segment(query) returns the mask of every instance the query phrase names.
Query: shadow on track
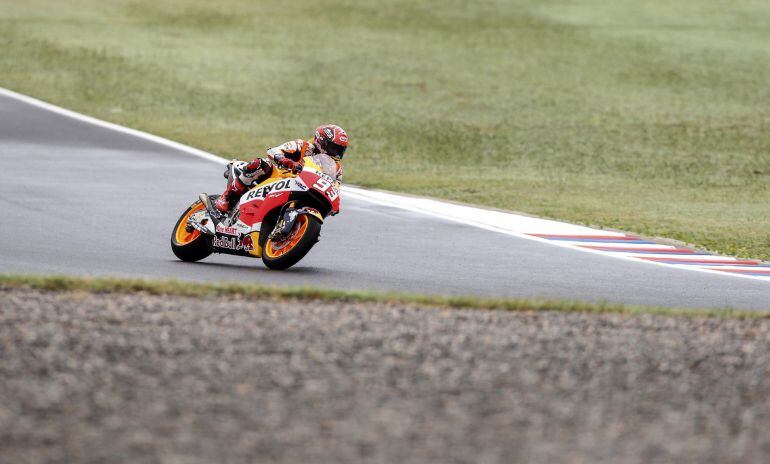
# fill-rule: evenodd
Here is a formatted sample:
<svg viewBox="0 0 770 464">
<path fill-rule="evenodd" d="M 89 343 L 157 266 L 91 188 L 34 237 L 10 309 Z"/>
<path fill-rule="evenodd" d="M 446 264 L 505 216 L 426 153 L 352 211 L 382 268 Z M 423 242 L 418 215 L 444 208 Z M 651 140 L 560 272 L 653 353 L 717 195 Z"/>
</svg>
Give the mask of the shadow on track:
<svg viewBox="0 0 770 464">
<path fill-rule="evenodd" d="M 190 263 L 174 260 L 169 260 L 168 262 L 176 263 L 181 265 L 200 266 L 204 266 L 221 269 L 239 270 L 252 271 L 261 273 L 278 274 L 318 275 L 332 275 L 339 274 L 338 271 L 329 269 L 313 267 L 306 267 L 300 266 L 281 271 L 271 270 L 264 267 L 260 264 L 251 265 L 209 262 L 202 261 L 200 262 Z"/>
</svg>

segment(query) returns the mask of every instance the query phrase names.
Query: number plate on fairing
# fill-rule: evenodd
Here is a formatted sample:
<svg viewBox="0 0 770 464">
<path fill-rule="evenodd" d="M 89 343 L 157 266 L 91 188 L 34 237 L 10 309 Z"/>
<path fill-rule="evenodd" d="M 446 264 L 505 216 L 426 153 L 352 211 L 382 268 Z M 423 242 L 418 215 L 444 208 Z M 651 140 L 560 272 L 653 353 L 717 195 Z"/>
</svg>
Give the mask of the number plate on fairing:
<svg viewBox="0 0 770 464">
<path fill-rule="evenodd" d="M 331 202 L 335 201 L 339 196 L 339 189 L 338 187 L 339 183 L 333 180 L 332 177 L 326 174 L 321 174 L 321 175 L 312 186 L 315 189 L 323 193 L 328 197 Z"/>
</svg>

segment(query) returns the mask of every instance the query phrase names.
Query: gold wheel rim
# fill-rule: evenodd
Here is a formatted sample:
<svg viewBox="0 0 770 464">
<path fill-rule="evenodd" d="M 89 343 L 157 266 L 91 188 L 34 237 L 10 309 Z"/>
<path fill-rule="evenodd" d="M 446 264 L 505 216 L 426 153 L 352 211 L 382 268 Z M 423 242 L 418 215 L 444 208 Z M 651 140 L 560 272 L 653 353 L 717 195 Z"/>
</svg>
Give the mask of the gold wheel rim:
<svg viewBox="0 0 770 464">
<path fill-rule="evenodd" d="M 275 243 L 272 239 L 269 239 L 265 245 L 265 254 L 270 258 L 278 258 L 285 255 L 297 246 L 299 242 L 304 235 L 307 229 L 309 221 L 306 215 L 300 215 L 297 219 L 290 235 L 284 240 Z"/>
<path fill-rule="evenodd" d="M 196 228 L 191 232 L 187 232 L 187 222 L 192 214 L 204 209 L 204 205 L 201 203 L 197 203 L 190 208 L 190 209 L 179 222 L 175 232 L 175 241 L 180 245 L 186 245 L 192 242 L 199 237 L 201 233 Z"/>
</svg>

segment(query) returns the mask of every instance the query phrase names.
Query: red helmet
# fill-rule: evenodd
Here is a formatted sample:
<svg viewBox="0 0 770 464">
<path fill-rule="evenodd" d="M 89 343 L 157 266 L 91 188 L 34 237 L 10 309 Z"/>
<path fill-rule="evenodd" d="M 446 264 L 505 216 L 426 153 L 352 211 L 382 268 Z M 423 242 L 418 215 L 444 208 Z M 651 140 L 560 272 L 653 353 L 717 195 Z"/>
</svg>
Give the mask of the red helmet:
<svg viewBox="0 0 770 464">
<path fill-rule="evenodd" d="M 315 132 L 314 145 L 323 153 L 327 154 L 337 160 L 341 160 L 349 144 L 348 136 L 344 130 L 338 125 L 323 125 L 318 127 Z"/>
</svg>

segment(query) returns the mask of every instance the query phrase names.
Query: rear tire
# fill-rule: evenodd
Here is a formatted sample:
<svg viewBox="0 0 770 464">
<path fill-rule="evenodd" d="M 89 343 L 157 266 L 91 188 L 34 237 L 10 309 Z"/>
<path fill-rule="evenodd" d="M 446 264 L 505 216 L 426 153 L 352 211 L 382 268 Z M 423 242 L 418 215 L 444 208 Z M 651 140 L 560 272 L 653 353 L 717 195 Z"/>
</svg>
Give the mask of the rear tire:
<svg viewBox="0 0 770 464">
<path fill-rule="evenodd" d="M 213 253 L 210 237 L 196 230 L 192 233 L 185 232 L 187 219 L 192 213 L 203 209 L 203 205 L 199 200 L 186 209 L 176 223 L 171 235 L 171 248 L 174 255 L 182 261 L 193 262 L 201 260 L 207 257 Z"/>
<path fill-rule="evenodd" d="M 267 240 L 262 251 L 262 259 L 264 263 L 269 269 L 278 270 L 284 270 L 292 266 L 301 260 L 306 255 L 319 239 L 322 222 L 317 218 L 308 214 L 304 214 L 297 218 L 297 223 L 295 223 L 295 230 L 298 226 L 299 222 L 303 219 L 307 221 L 307 226 L 302 235 L 293 247 L 284 254 L 276 257 L 270 255 L 271 240 Z"/>
</svg>

